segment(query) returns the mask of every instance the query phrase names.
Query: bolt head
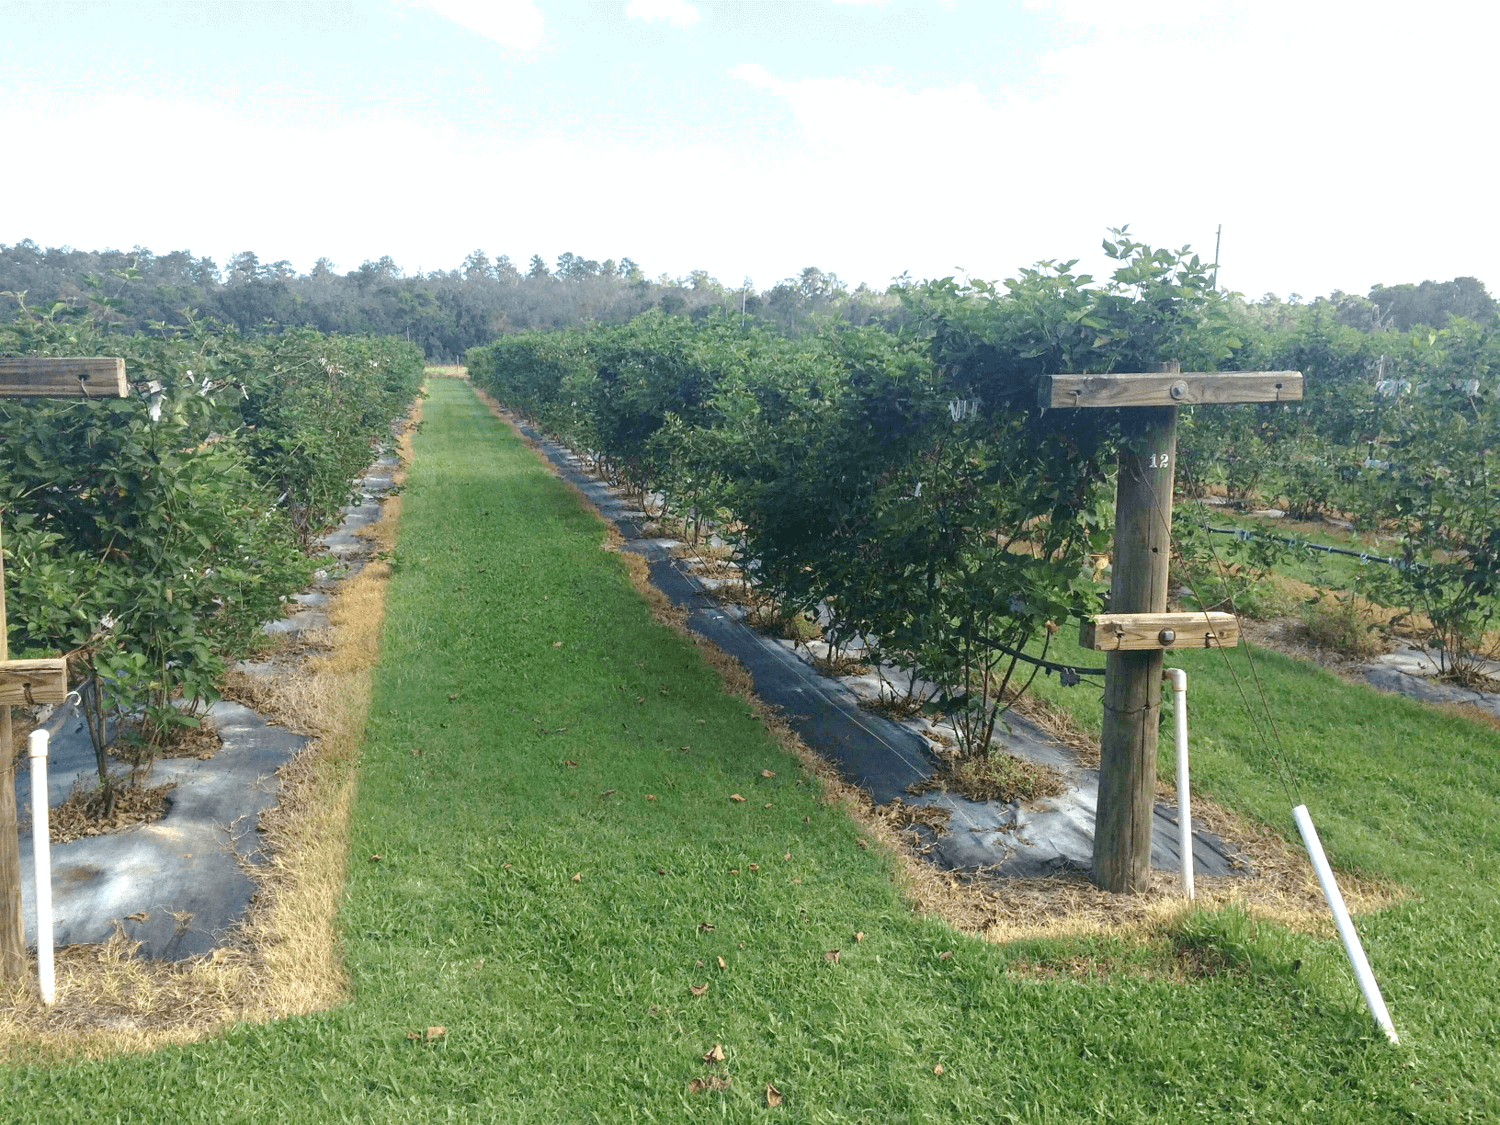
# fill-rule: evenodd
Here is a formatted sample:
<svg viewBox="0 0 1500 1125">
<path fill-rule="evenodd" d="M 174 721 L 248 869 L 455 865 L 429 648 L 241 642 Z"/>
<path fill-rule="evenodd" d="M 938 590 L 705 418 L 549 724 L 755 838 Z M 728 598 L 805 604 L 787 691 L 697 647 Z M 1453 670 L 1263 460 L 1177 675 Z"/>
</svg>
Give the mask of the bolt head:
<svg viewBox="0 0 1500 1125">
<path fill-rule="evenodd" d="M 1169 389 L 1170 396 L 1174 400 L 1180 400 L 1186 397 L 1189 388 L 1185 382 L 1180 380 L 1173 383 Z"/>
<path fill-rule="evenodd" d="M 1175 631 L 1171 629 L 1162 629 L 1158 635 L 1158 641 L 1164 646 L 1171 645 L 1175 640 Z"/>
</svg>

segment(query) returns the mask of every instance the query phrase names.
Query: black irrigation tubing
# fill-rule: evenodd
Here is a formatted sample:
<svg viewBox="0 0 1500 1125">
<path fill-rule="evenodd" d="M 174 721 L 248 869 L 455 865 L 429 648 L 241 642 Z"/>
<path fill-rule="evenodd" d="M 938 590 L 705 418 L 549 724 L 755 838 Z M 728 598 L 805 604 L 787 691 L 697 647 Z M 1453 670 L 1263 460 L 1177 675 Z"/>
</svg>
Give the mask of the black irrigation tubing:
<svg viewBox="0 0 1500 1125">
<path fill-rule="evenodd" d="M 1366 552 L 1318 544 L 1294 538 L 1257 532 L 1244 528 L 1223 528 L 1204 523 L 1197 526 L 1211 533 L 1231 535 L 1243 541 L 1253 539 L 1281 542 L 1301 549 L 1356 558 L 1363 564 L 1373 562 L 1395 567 L 1399 570 L 1416 569 L 1428 569 L 1428 564 L 1409 562 L 1401 557 L 1371 555 Z"/>
<path fill-rule="evenodd" d="M 1106 668 L 1084 668 L 1055 662 L 1035 657 L 985 637 L 978 637 L 977 640 L 1001 652 L 1045 670 L 1058 672 L 1064 686 L 1074 686 L 1084 676 L 1101 676 L 1106 674 Z"/>
</svg>

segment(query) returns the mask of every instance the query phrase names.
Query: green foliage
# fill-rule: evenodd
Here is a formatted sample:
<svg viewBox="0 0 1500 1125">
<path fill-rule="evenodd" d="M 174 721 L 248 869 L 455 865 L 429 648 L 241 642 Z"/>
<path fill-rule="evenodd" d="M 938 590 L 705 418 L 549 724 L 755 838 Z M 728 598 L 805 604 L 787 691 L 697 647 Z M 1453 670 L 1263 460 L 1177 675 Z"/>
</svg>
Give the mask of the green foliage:
<svg viewBox="0 0 1500 1125">
<path fill-rule="evenodd" d="M 249 645 L 261 622 L 278 616 L 286 596 L 306 584 L 313 565 L 300 549 L 348 503 L 350 478 L 367 463 L 421 376 L 418 350 L 398 341 L 337 338 L 302 330 L 279 337 L 251 338 L 195 320 L 186 331 L 121 336 L 95 317 L 76 315 L 64 305 L 34 313 L 24 309 L 0 334 L 0 351 L 45 355 L 123 355 L 131 383 L 160 386 L 128 398 L 86 402 L 15 399 L 0 401 L 0 516 L 5 523 L 10 643 L 18 651 L 70 654 L 98 690 L 92 702 L 95 732 L 102 740 L 106 712 L 140 713 L 147 748 L 193 718 L 192 710 L 213 701 L 226 658 Z"/>
<path fill-rule="evenodd" d="M 656 311 L 623 326 L 552 334 L 522 333 L 469 353 L 470 373 L 500 398 L 583 450 L 619 483 L 662 495 L 665 506 L 694 520 L 715 514 L 762 594 L 783 615 L 831 615 L 828 634 L 836 645 L 859 637 L 884 662 L 920 671 L 944 691 L 938 704 L 954 718 L 968 751 L 983 754 L 1018 681 L 1005 654 L 1064 618 L 1099 606 L 1099 589 L 1088 561 L 1109 539 L 1108 490 L 1122 425 L 1118 411 L 1041 411 L 1036 384 L 1044 373 L 1133 369 L 1173 357 L 1192 367 L 1212 366 L 1239 345 L 1226 304 L 1210 287 L 1204 263 L 1187 251 L 1154 250 L 1117 231 L 1105 248 L 1120 264 L 1107 284 L 1071 272 L 1072 264 L 1045 263 L 1002 285 L 949 279 L 908 287 L 901 294 L 912 329 L 898 333 L 826 321 L 792 342 L 724 315 L 693 322 Z"/>
</svg>

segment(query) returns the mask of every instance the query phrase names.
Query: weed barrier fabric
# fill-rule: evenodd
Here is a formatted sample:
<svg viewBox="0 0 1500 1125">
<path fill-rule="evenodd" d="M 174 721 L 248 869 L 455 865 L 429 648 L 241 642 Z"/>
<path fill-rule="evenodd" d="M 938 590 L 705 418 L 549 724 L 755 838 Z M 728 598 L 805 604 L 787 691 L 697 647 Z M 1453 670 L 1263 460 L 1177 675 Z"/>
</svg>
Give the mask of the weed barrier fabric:
<svg viewBox="0 0 1500 1125">
<path fill-rule="evenodd" d="M 166 758 L 156 760 L 145 784 L 176 783 L 168 793 L 168 812 L 158 821 L 51 846 L 55 940 L 58 946 L 105 941 L 120 927 L 129 939 L 142 942 L 137 955 L 151 960 L 180 960 L 203 955 L 224 944 L 227 932 L 245 915 L 256 887 L 245 868 L 263 861 L 257 829 L 259 815 L 276 802 L 279 786 L 277 771 L 305 745 L 307 738 L 274 725 L 241 704 L 222 699 L 209 710 L 223 744 L 210 759 Z M 360 503 L 346 507 L 342 524 L 319 541 L 334 561 L 327 569 L 334 578 L 351 576 L 362 567 L 370 548 L 355 532 L 381 517 L 381 495 L 390 489 L 398 459 L 384 455 L 359 479 Z M 44 726 L 51 734 L 48 775 L 51 807 L 65 801 L 77 780 L 87 787 L 98 782 L 95 757 L 81 710 L 71 703 L 60 708 Z M 263 627 L 271 635 L 314 631 L 328 623 L 320 607 L 326 595 L 312 591 L 294 597 L 301 610 Z M 37 935 L 33 854 L 29 815 L 23 814 L 21 840 L 23 914 L 27 944 L 34 947 Z M 29 768 L 16 769 L 18 809 L 33 802 Z"/>
<path fill-rule="evenodd" d="M 244 706 L 224 699 L 210 709 L 223 744 L 211 759 L 163 758 L 154 763 L 147 785 L 175 782 L 163 819 L 51 846 L 55 939 L 58 946 L 105 941 L 119 925 L 128 938 L 141 942 L 140 956 L 173 961 L 206 954 L 222 943 L 222 932 L 242 917 L 255 889 L 242 865 L 260 862 L 257 817 L 277 799 L 277 770 L 307 741 L 304 737 L 271 725 Z M 48 777 L 52 807 L 65 800 L 78 780 L 86 787 L 98 781 L 94 753 L 81 711 L 71 703 L 45 725 L 52 735 Z M 36 914 L 30 817 L 24 815 L 21 843 L 23 912 L 28 946 L 36 943 Z M 17 770 L 18 806 L 33 804 L 29 770 Z"/>
<path fill-rule="evenodd" d="M 950 813 L 949 830 L 940 836 L 920 827 L 926 858 L 944 868 L 1013 877 L 1046 877 L 1069 869 L 1091 871 L 1098 770 L 1078 768 L 1070 752 L 1019 715 L 1007 715 L 1011 730 L 1002 749 L 1057 770 L 1070 788 L 1059 797 L 1010 804 L 974 801 L 946 791 L 912 797 L 906 787 L 931 776 L 941 765 L 916 729 L 859 708 L 859 696 L 838 680 L 824 677 L 794 653 L 793 645 L 757 633 L 715 600 L 670 552 L 677 541 L 642 537 L 643 513 L 628 506 L 610 488 L 585 471 L 582 459 L 524 424 L 520 427 L 567 480 L 579 488 L 620 532 L 626 548 L 646 558 L 652 583 L 676 606 L 688 612 L 688 627 L 740 661 L 751 674 L 757 696 L 776 707 L 805 743 L 837 766 L 843 776 L 881 805 L 898 797 L 909 806 L 934 805 Z M 1195 829 L 1193 836 L 1194 871 L 1205 876 L 1250 875 L 1235 847 L 1209 832 Z M 1151 862 L 1154 869 L 1173 871 L 1182 869 L 1175 807 L 1155 804 Z"/>
</svg>

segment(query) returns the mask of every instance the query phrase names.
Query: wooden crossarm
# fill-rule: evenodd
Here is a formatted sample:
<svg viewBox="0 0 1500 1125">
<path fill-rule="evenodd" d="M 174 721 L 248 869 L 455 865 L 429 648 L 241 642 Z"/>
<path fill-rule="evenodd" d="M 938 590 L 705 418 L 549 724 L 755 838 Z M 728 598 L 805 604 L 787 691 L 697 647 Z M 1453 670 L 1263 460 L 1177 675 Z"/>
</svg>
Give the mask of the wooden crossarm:
<svg viewBox="0 0 1500 1125">
<path fill-rule="evenodd" d="M 1262 372 L 1169 372 L 1080 375 L 1072 374 L 1043 376 L 1038 397 L 1042 406 L 1052 408 L 1093 407 L 1177 406 L 1199 404 L 1260 403 L 1296 401 L 1303 398 L 1303 375 L 1296 371 L 1266 371 Z"/>
<path fill-rule="evenodd" d="M 0 661 L 0 706 L 32 704 L 59 704 L 65 701 L 68 691 L 67 662 L 65 658 Z"/>
<path fill-rule="evenodd" d="M 1186 613 L 1134 613 L 1100 614 L 1084 620 L 1080 632 L 1080 643 L 1083 648 L 1105 651 L 1146 651 L 1183 648 L 1233 647 L 1238 644 L 1239 632 L 1237 619 L 1232 614 L 1221 612 L 1190 612 Z"/>
<path fill-rule="evenodd" d="M 55 358 L 21 357 L 17 358 L 0 358 L 0 398 L 20 397 L 87 398 L 128 397 L 124 358 L 77 357 Z"/>
</svg>

